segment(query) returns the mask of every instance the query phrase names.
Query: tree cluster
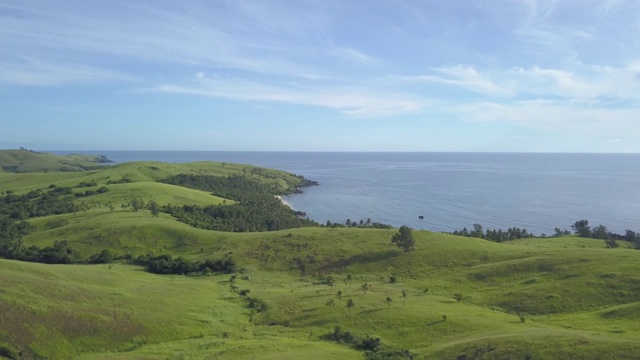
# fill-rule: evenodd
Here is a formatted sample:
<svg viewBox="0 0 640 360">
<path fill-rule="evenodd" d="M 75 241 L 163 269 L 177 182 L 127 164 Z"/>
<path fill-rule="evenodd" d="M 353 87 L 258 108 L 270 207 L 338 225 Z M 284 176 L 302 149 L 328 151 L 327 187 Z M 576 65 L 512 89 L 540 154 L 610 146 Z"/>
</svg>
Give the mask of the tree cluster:
<svg viewBox="0 0 640 360">
<path fill-rule="evenodd" d="M 42 248 L 35 246 L 25 247 L 20 238 L 12 241 L 4 239 L 0 239 L 0 258 L 32 262 L 51 264 L 67 264 L 76 263 L 81 260 L 80 254 L 74 249 L 69 246 L 66 240 L 60 241 L 56 241 L 53 246 Z"/>
<path fill-rule="evenodd" d="M 364 337 L 360 337 L 350 332 L 342 330 L 340 326 L 335 326 L 333 333 L 324 336 L 325 339 L 333 341 L 350 346 L 357 349 L 366 351 L 365 358 L 370 360 L 385 359 L 410 360 L 414 358 L 412 354 L 407 350 L 396 350 L 390 349 L 382 343 L 381 339 L 377 337 L 373 337 L 368 335 Z"/>
<path fill-rule="evenodd" d="M 372 222 L 370 218 L 366 219 L 367 220 L 361 219 L 358 221 L 347 219 L 344 224 L 336 222 L 332 222 L 328 220 L 325 224 L 320 226 L 334 228 L 365 228 L 386 229 L 390 229 L 394 228 L 390 225 L 376 222 Z"/>
<path fill-rule="evenodd" d="M 175 217 L 180 221 L 198 228 L 221 231 L 243 232 L 266 231 L 272 231 L 299 227 L 318 226 L 316 222 L 306 219 L 299 218 L 293 210 L 283 204 L 274 196 L 278 194 L 278 189 L 271 185 L 262 184 L 243 176 L 220 177 L 214 176 L 190 175 L 182 174 L 163 180 L 163 182 L 211 192 L 215 195 L 237 201 L 232 205 L 203 206 L 191 205 L 178 206 L 170 205 L 162 207 L 161 211 L 168 213 Z"/>
<path fill-rule="evenodd" d="M 23 220 L 36 217 L 60 214 L 71 213 L 77 210 L 73 202 L 71 195 L 73 192 L 71 188 L 65 187 L 52 187 L 46 193 L 43 189 L 34 190 L 26 194 L 20 195 L 9 193 L 0 198 L 0 216 L 6 216 L 15 220 Z"/>
<path fill-rule="evenodd" d="M 188 260 L 182 257 L 175 258 L 169 254 L 165 254 L 157 256 L 150 255 L 142 255 L 135 259 L 134 263 L 138 265 L 144 265 L 149 272 L 157 274 L 172 274 L 185 275 L 199 273 L 233 273 L 236 269 L 236 265 L 234 261 L 230 256 L 223 259 L 218 259 L 214 260 L 210 259 L 201 262 Z"/>
<path fill-rule="evenodd" d="M 222 176 L 180 174 L 159 181 L 164 183 L 186 187 L 209 192 L 217 196 L 238 201 L 242 201 L 254 194 L 268 194 L 272 196 L 277 195 L 284 195 L 275 185 L 271 185 L 260 183 L 245 176 L 237 175 L 226 177 Z"/>
<path fill-rule="evenodd" d="M 617 241 L 627 241 L 635 244 L 640 250 L 640 233 L 626 229 L 624 235 L 610 232 L 605 225 L 600 225 L 593 227 L 590 226 L 588 220 L 583 219 L 575 222 L 571 227 L 576 235 L 580 237 L 604 240 L 607 247 L 612 248 L 618 247 Z M 461 230 L 456 230 L 452 232 L 453 235 L 480 238 L 498 242 L 528 238 L 546 237 L 546 235 L 536 236 L 525 229 L 521 229 L 516 227 L 510 228 L 505 231 L 492 229 L 484 231 L 481 225 L 476 223 L 470 231 L 466 227 Z M 564 230 L 556 227 L 554 236 L 558 237 L 572 234 L 569 230 Z"/>
<path fill-rule="evenodd" d="M 627 229 L 624 235 L 619 234 L 608 231 L 607 227 L 603 225 L 599 225 L 592 228 L 589 224 L 588 220 L 583 219 L 575 222 L 571 227 L 579 237 L 598 239 L 603 240 L 608 248 L 616 248 L 619 246 L 616 241 L 620 240 L 634 243 L 637 248 L 640 248 L 640 233 Z"/>
<path fill-rule="evenodd" d="M 456 230 L 451 233 L 454 235 L 463 236 L 467 237 L 480 238 L 492 241 L 499 242 L 536 237 L 531 233 L 527 232 L 527 230 L 513 227 L 506 230 L 498 229 L 488 229 L 484 232 L 482 225 L 475 223 L 470 231 L 466 227 L 461 230 Z"/>
</svg>

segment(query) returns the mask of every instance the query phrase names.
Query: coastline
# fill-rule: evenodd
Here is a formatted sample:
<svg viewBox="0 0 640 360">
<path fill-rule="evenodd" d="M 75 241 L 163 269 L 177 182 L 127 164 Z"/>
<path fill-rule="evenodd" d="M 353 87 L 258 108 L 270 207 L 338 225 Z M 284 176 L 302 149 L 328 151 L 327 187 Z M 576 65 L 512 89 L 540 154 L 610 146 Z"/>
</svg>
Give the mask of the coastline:
<svg viewBox="0 0 640 360">
<path fill-rule="evenodd" d="M 287 202 L 283 197 L 279 195 L 275 195 L 276 198 L 283 204 L 293 210 L 295 210 L 290 203 Z"/>
</svg>

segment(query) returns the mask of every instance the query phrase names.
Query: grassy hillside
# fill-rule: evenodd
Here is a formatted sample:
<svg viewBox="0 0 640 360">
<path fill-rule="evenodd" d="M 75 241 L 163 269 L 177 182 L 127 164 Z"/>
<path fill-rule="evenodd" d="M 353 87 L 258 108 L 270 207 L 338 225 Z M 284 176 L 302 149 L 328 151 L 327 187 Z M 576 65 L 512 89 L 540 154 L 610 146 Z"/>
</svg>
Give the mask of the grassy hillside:
<svg viewBox="0 0 640 360">
<path fill-rule="evenodd" d="M 86 255 L 107 248 L 134 253 L 167 252 L 195 259 L 232 254 L 250 280 L 239 280 L 236 285 L 268 303 L 268 311 L 253 315 L 251 327 L 263 340 L 242 338 L 242 346 L 217 334 L 213 338 L 188 339 L 179 334 L 161 344 L 150 343 L 117 355 L 122 358 L 175 356 L 188 354 L 195 357 L 222 354 L 229 358 L 249 358 L 258 352 L 266 358 L 278 358 L 279 351 L 291 351 L 291 359 L 302 353 L 328 352 L 345 350 L 344 359 L 357 357 L 351 347 L 323 340 L 322 336 L 331 333 L 336 325 L 361 336 L 375 335 L 393 349 L 410 349 L 417 358 L 455 358 L 464 354 L 470 358 L 549 358 L 568 357 L 589 359 L 596 353 L 602 359 L 633 358 L 640 350 L 638 317 L 640 306 L 639 251 L 628 249 L 606 249 L 601 241 L 569 237 L 546 240 L 499 243 L 421 231 L 414 233 L 417 243 L 415 252 L 403 253 L 389 242 L 395 230 L 308 228 L 265 233 L 223 233 L 194 229 L 166 217 L 153 218 L 147 213 L 89 211 L 85 213 L 44 218 L 33 222 L 40 230 L 24 239 L 30 244 L 47 245 L 58 239 L 68 239 Z M 250 318 L 251 310 L 229 289 L 228 276 L 198 278 L 161 276 L 159 278 L 217 284 L 224 297 L 238 306 L 227 311 L 226 316 Z M 323 282 L 328 275 L 337 279 L 333 290 Z M 357 306 L 350 313 L 344 305 L 350 298 Z M 232 334 L 243 333 L 245 327 L 231 327 Z M 96 269 L 107 272 L 103 266 L 83 266 L 89 271 Z M 137 271 L 141 279 L 159 277 Z M 372 286 L 366 293 L 360 288 L 365 281 Z M 124 271 L 136 271 L 132 267 L 115 264 Z M 343 282 L 347 274 L 353 274 L 353 283 Z M 335 295 L 339 289 L 345 293 L 340 301 Z M 335 307 L 326 306 L 328 299 L 334 299 Z M 391 275 L 397 276 L 397 283 L 388 282 Z M 463 297 L 459 304 L 454 298 L 457 293 Z M 109 358 L 115 355 L 109 353 L 95 357 Z M 176 292 L 166 288 L 166 297 Z M 52 221 L 60 226 L 46 228 Z M 390 307 L 385 300 L 388 296 L 392 299 Z"/>
<path fill-rule="evenodd" d="M 0 193 L 9 190 L 19 194 L 41 188 L 45 188 L 51 184 L 74 187 L 81 182 L 90 182 L 94 181 L 99 185 L 105 185 L 110 181 L 116 181 L 124 179 L 134 183 L 141 182 L 151 183 L 175 175 L 188 174 L 222 176 L 237 175 L 245 175 L 252 179 L 261 183 L 271 184 L 283 191 L 301 184 L 301 180 L 294 175 L 283 171 L 262 168 L 249 165 L 221 163 L 205 161 L 192 163 L 176 164 L 153 162 L 135 162 L 113 165 L 97 170 L 78 172 L 14 173 L 0 172 Z"/>
<path fill-rule="evenodd" d="M 239 267 L 234 281 L 230 275 L 155 275 L 126 262 L 101 265 L 48 265 L 0 259 L 0 356 L 28 358 L 151 359 L 182 358 L 277 359 L 344 359 L 365 358 L 365 351 L 349 341 L 337 342 L 330 339 L 336 325 L 361 340 L 369 336 L 380 338 L 387 351 L 408 349 L 416 359 L 636 359 L 640 346 L 640 253 L 621 241 L 622 247 L 608 250 L 602 241 L 571 236 L 548 239 L 528 239 L 502 243 L 415 230 L 416 249 L 406 254 L 389 241 L 397 230 L 342 228 L 302 228 L 261 233 L 216 232 L 193 228 L 163 213 L 154 218 L 148 210 L 137 211 L 119 206 L 134 197 L 166 204 L 208 205 L 232 202 L 209 193 L 156 182 L 176 174 L 246 175 L 262 183 L 277 185 L 283 192 L 301 181 L 291 174 L 244 165 L 203 162 L 187 164 L 136 162 L 80 172 L 14 173 L 0 172 L 0 193 L 26 194 L 37 189 L 46 190 L 52 184 L 80 193 L 106 187 L 108 191 L 74 199 L 77 203 L 92 204 L 75 213 L 37 217 L 28 220 L 34 229 L 22 239 L 27 246 L 46 247 L 64 239 L 86 259 L 106 248 L 117 255 L 170 254 L 193 260 L 218 259 L 231 255 Z M 249 290 L 248 295 L 240 296 L 241 290 Z"/>
<path fill-rule="evenodd" d="M 54 171 L 73 172 L 99 168 L 108 162 L 106 158 L 98 156 L 75 154 L 63 156 L 46 153 L 39 153 L 23 150 L 0 150 L 0 168 L 2 171 L 19 173 L 30 172 L 43 172 Z"/>
</svg>

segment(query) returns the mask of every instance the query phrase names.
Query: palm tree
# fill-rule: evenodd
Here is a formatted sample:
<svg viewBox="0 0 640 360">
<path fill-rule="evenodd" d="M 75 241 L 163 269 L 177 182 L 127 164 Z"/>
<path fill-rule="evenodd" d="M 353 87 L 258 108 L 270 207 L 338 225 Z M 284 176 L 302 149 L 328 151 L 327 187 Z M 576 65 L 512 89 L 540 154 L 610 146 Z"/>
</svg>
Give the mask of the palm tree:
<svg viewBox="0 0 640 360">
<path fill-rule="evenodd" d="M 328 276 L 326 280 L 327 286 L 328 284 L 331 288 L 331 293 L 334 285 L 335 285 L 336 279 L 332 276 Z"/>
<path fill-rule="evenodd" d="M 361 289 L 364 291 L 365 295 L 367 292 L 371 287 L 371 285 L 366 282 L 361 285 Z"/>
<path fill-rule="evenodd" d="M 335 304 L 335 303 L 334 299 L 330 298 L 331 299 L 328 299 L 325 305 L 331 307 L 329 308 L 333 308 Z"/>
<path fill-rule="evenodd" d="M 355 306 L 355 302 L 351 299 L 348 299 L 347 304 L 346 302 L 346 306 L 349 310 L 350 315 L 352 311 L 352 310 Z"/>
<path fill-rule="evenodd" d="M 339 290 L 336 295 L 340 302 L 341 304 L 341 300 L 343 296 L 343 292 L 340 290 Z"/>
<path fill-rule="evenodd" d="M 348 282 L 350 287 L 353 280 L 353 276 L 350 272 L 349 274 L 347 274 L 344 281 L 345 283 L 345 293 L 346 291 L 346 285 Z"/>
<path fill-rule="evenodd" d="M 392 302 L 393 301 L 391 297 L 387 297 L 386 300 L 385 300 L 388 306 L 389 309 Z"/>
<path fill-rule="evenodd" d="M 402 290 L 402 295 L 405 308 L 406 306 L 406 299 L 408 295 L 407 291 L 406 290 Z"/>
</svg>

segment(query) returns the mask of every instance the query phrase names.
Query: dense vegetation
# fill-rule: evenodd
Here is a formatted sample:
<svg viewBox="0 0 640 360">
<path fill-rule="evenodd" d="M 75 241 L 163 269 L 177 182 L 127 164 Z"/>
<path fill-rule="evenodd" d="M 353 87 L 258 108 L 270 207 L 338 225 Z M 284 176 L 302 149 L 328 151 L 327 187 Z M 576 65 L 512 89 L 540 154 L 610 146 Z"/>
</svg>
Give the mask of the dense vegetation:
<svg viewBox="0 0 640 360">
<path fill-rule="evenodd" d="M 22 195 L 17 195 L 10 193 L 0 198 L 0 216 L 6 216 L 12 219 L 20 220 L 56 214 L 72 213 L 77 210 L 72 197 L 73 190 L 68 187 L 56 187 L 55 185 L 45 191 L 41 189 L 34 190 Z"/>
<path fill-rule="evenodd" d="M 382 343 L 381 339 L 377 337 L 373 337 L 369 335 L 362 337 L 355 335 L 348 331 L 343 331 L 340 326 L 334 326 L 334 332 L 325 336 L 326 339 L 351 346 L 357 349 L 366 351 L 365 356 L 367 360 L 387 359 L 400 360 L 412 360 L 414 358 L 410 351 L 405 349 L 401 350 L 394 350 L 390 349 Z"/>
<path fill-rule="evenodd" d="M 232 176 L 226 177 L 182 174 L 165 179 L 161 182 L 211 192 L 217 196 L 237 201 L 237 204 L 229 205 L 207 206 L 188 205 L 178 206 L 169 205 L 162 207 L 162 211 L 175 216 L 178 220 L 195 227 L 204 229 L 220 231 L 245 232 L 271 231 L 291 228 L 311 226 L 319 226 L 316 222 L 298 217 L 295 211 L 286 206 L 275 196 L 281 194 L 278 189 L 267 184 L 263 184 L 243 176 Z"/>
<path fill-rule="evenodd" d="M 227 273 L 232 273 L 236 271 L 236 265 L 234 260 L 230 257 L 215 260 L 209 259 L 200 262 L 187 260 L 183 257 L 179 257 L 175 258 L 169 254 L 157 256 L 151 254 L 147 255 L 142 255 L 135 259 L 134 263 L 138 265 L 144 265 L 148 271 L 157 274 L 172 274 L 185 275 L 194 274 Z"/>
<path fill-rule="evenodd" d="M 576 235 L 583 238 L 588 238 L 604 240 L 607 247 L 612 248 L 618 247 L 617 240 L 623 240 L 635 244 L 640 250 L 640 233 L 627 229 L 624 235 L 611 232 L 603 225 L 599 225 L 593 228 L 590 227 L 588 220 L 578 220 L 571 227 Z M 515 227 L 506 230 L 498 229 L 488 229 L 484 232 L 482 225 L 476 223 L 470 231 L 466 227 L 461 230 L 455 230 L 450 234 L 461 236 L 486 239 L 492 241 L 500 242 L 531 238 L 545 238 L 548 236 L 544 234 L 537 236 L 522 229 Z M 555 233 L 552 237 L 559 237 L 571 234 L 570 231 L 561 229 L 556 226 Z"/>
<path fill-rule="evenodd" d="M 0 217 L 0 258 L 49 264 L 69 264 L 88 263 L 97 264 L 110 263 L 116 260 L 126 260 L 134 264 L 144 266 L 150 272 L 158 274 L 170 274 L 187 275 L 191 274 L 232 273 L 237 269 L 234 260 L 230 257 L 215 260 L 209 259 L 202 261 L 191 261 L 181 257 L 174 258 L 171 254 L 155 255 L 151 254 L 141 255 L 134 259 L 129 255 L 116 257 L 106 248 L 99 253 L 91 255 L 88 259 L 84 259 L 78 251 L 68 245 L 68 241 L 57 241 L 50 247 L 40 248 L 34 245 L 26 247 L 22 240 L 22 236 L 27 234 L 32 228 L 26 221 L 17 222 L 6 217 Z"/>
<path fill-rule="evenodd" d="M 372 222 L 370 218 L 365 219 L 367 220 L 361 219 L 358 221 L 347 219 L 344 224 L 335 222 L 328 221 L 322 226 L 333 228 L 363 228 L 386 229 L 390 229 L 394 228 L 390 225 L 377 222 Z"/>
</svg>

